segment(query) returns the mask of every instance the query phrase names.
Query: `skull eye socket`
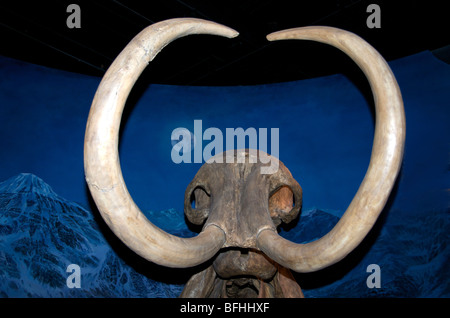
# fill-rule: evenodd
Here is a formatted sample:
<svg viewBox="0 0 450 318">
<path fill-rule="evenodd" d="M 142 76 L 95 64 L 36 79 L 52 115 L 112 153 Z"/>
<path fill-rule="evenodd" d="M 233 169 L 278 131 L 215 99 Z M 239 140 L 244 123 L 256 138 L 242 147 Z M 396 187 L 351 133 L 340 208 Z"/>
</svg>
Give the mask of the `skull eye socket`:
<svg viewBox="0 0 450 318">
<path fill-rule="evenodd" d="M 186 198 L 185 205 L 185 214 L 188 220 L 192 223 L 196 225 L 202 225 L 209 215 L 211 198 L 210 195 L 204 187 L 200 186 L 196 186 L 190 193 L 190 195 Z"/>
<path fill-rule="evenodd" d="M 297 216 L 299 209 L 296 208 L 296 205 L 294 193 L 290 187 L 286 185 L 284 185 L 277 188 L 270 194 L 269 201 L 269 209 L 270 215 L 276 227 L 283 222 L 287 223 Z"/>
<path fill-rule="evenodd" d="M 192 193 L 190 198 L 191 208 L 197 210 L 202 209 L 209 208 L 210 202 L 210 195 L 203 187 L 197 186 Z"/>
</svg>

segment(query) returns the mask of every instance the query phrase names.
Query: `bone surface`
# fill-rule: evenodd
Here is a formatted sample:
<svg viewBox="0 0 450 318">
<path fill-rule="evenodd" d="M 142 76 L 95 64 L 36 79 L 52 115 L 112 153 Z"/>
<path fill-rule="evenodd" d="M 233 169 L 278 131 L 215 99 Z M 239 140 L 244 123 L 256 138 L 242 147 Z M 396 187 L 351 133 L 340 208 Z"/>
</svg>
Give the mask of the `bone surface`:
<svg viewBox="0 0 450 318">
<path fill-rule="evenodd" d="M 168 44 L 177 38 L 193 34 L 209 34 L 227 37 L 235 37 L 239 33 L 229 28 L 206 20 L 183 18 L 164 21 L 151 25 L 136 36 L 117 57 L 104 76 L 96 92 L 90 111 L 85 135 L 84 152 L 84 161 L 86 180 L 94 200 L 104 220 L 116 235 L 132 250 L 149 261 L 169 267 L 188 267 L 200 264 L 211 258 L 222 246 L 225 240 L 224 232 L 216 227 L 209 227 L 196 237 L 187 239 L 174 236 L 163 231 L 148 221 L 133 201 L 125 185 L 120 166 L 118 150 L 120 121 L 126 100 L 134 84 L 148 63 Z"/>
<path fill-rule="evenodd" d="M 309 272 L 316 271 L 338 262 L 351 252 L 364 238 L 373 226 L 384 207 L 393 187 L 401 166 L 405 139 L 406 124 L 401 93 L 394 75 L 383 57 L 371 46 L 355 34 L 339 29 L 327 27 L 305 27 L 276 32 L 266 36 L 270 40 L 302 39 L 317 41 L 331 45 L 341 50 L 354 60 L 365 74 L 371 86 L 375 102 L 376 121 L 375 134 L 371 158 L 367 172 L 356 194 L 345 213 L 333 229 L 319 240 L 306 244 L 296 244 L 282 238 L 274 231 L 267 230 L 260 233 L 257 246 L 268 255 L 282 265 L 299 272 Z"/>
</svg>

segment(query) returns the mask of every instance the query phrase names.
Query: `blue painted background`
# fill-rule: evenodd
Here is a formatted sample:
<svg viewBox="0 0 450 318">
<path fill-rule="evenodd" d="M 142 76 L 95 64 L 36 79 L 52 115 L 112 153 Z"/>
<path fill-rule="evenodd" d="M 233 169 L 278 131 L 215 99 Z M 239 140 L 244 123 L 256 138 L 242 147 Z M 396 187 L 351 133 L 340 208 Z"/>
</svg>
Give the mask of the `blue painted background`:
<svg viewBox="0 0 450 318">
<path fill-rule="evenodd" d="M 304 189 L 304 206 L 339 211 L 345 210 L 356 191 L 365 173 L 370 156 L 374 125 L 370 105 L 371 96 L 364 96 L 352 82 L 341 74 L 317 79 L 269 85 L 232 87 L 188 87 L 151 85 L 140 95 L 134 94 L 126 110 L 128 114 L 124 124 L 120 147 L 123 174 L 134 199 L 143 210 L 182 209 L 184 190 L 201 164 L 174 164 L 171 159 L 171 131 L 178 127 L 184 127 L 192 131 L 195 118 L 203 120 L 203 130 L 209 127 L 218 127 L 225 133 L 225 128 L 280 128 L 280 157 Z M 88 207 L 83 171 L 83 143 L 85 126 L 93 96 L 101 79 L 27 64 L 6 58 L 0 58 L 0 181 L 22 172 L 34 173 L 46 181 L 60 195 Z M 390 63 L 399 83 L 404 99 L 407 124 L 407 136 L 403 168 L 394 205 L 412 211 L 428 208 L 448 207 L 449 170 L 450 66 L 436 59 L 429 53 L 425 52 Z"/>
<path fill-rule="evenodd" d="M 374 125 L 370 95 L 364 93 L 342 74 L 309 80 L 267 85 L 231 87 L 189 87 L 139 84 L 137 91 L 133 91 L 126 109 L 120 148 L 122 168 L 127 185 L 136 203 L 145 211 L 157 211 L 171 209 L 182 212 L 184 191 L 201 164 L 174 164 L 171 159 L 171 133 L 174 128 L 183 127 L 193 131 L 194 119 L 202 119 L 203 128 L 216 127 L 225 132 L 225 128 L 280 128 L 280 158 L 290 170 L 304 190 L 303 210 L 308 211 L 318 208 L 340 217 L 357 191 L 369 163 Z M 34 174 L 45 180 L 59 196 L 77 202 L 88 210 L 92 208 L 84 180 L 83 161 L 84 130 L 91 102 L 101 79 L 32 65 L 0 56 L 0 181 L 25 172 Z M 399 180 L 384 215 L 401 214 L 403 218 L 418 216 L 429 211 L 443 211 L 444 219 L 448 220 L 450 185 L 449 171 L 450 129 L 450 66 L 436 59 L 429 51 L 391 62 L 391 68 L 396 76 L 404 98 L 407 127 L 406 145 L 403 165 Z M 435 224 L 426 223 L 422 233 L 433 233 Z M 447 237 L 440 243 L 447 252 L 441 259 L 448 263 Z M 395 240 L 395 231 L 388 236 Z"/>
</svg>

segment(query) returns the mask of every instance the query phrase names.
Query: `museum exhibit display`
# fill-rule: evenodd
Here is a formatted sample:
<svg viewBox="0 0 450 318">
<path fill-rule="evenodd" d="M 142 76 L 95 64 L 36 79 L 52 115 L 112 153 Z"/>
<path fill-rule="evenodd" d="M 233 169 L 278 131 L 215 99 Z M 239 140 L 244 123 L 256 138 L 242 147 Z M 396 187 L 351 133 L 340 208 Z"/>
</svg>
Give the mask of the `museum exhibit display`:
<svg viewBox="0 0 450 318">
<path fill-rule="evenodd" d="M 40 39 L 28 24 L 22 29 L 12 21 L 26 20 L 13 5 L 4 7 L 12 16 L 4 19 L 7 40 L 18 45 L 2 48 L 0 55 L 0 142 L 2 150 L 0 173 L 0 297 L 7 298 L 446 298 L 450 297 L 449 263 L 449 121 L 450 74 L 448 41 L 437 33 L 415 43 L 382 33 L 403 30 L 390 15 L 400 7 L 359 1 L 343 7 L 331 1 L 323 10 L 312 5 L 304 7 L 323 17 L 316 22 L 279 11 L 275 2 L 259 7 L 242 4 L 232 20 L 209 5 L 178 3 L 171 8 L 122 2 L 93 1 L 90 5 L 61 3 L 49 11 L 61 11 L 60 32 Z M 130 24 L 126 31 L 97 38 L 95 23 L 110 23 L 120 13 L 116 28 Z M 42 50 L 27 56 L 20 47 L 33 43 Z M 186 14 L 150 17 L 150 11 L 173 13 L 182 7 Z M 93 22 L 93 10 L 105 12 L 103 19 Z M 184 306 L 177 311 L 194 312 L 204 308 Z M 334 15 L 322 13 L 337 6 Z M 111 47 L 93 44 L 107 40 Z M 76 58 L 88 51 L 91 58 Z M 80 48 L 70 51 L 71 44 Z"/>
</svg>

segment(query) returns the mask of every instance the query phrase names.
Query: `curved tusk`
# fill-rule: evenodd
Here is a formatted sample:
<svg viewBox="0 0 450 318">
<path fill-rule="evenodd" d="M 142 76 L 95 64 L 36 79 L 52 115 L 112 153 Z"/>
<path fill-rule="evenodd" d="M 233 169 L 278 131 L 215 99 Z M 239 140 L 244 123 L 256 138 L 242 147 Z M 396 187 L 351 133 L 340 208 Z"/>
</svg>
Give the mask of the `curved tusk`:
<svg viewBox="0 0 450 318">
<path fill-rule="evenodd" d="M 367 172 L 354 198 L 342 218 L 330 232 L 318 240 L 307 244 L 297 244 L 286 240 L 273 231 L 265 230 L 260 233 L 257 239 L 257 246 L 270 257 L 282 265 L 298 272 L 310 272 L 319 270 L 340 261 L 356 247 L 364 238 L 373 226 L 384 207 L 396 180 L 402 161 L 405 137 L 405 118 L 401 93 L 394 75 L 383 57 L 371 46 L 355 34 L 335 28 L 318 26 L 292 29 L 273 33 L 267 36 L 268 40 L 299 39 L 311 40 L 329 44 L 341 50 L 352 58 L 362 70 L 370 83 L 375 102 L 376 120 L 375 134 L 370 162 Z"/>
<path fill-rule="evenodd" d="M 225 234 L 220 228 L 213 226 L 207 227 L 195 238 L 179 238 L 163 231 L 148 221 L 133 201 L 125 185 L 120 166 L 118 150 L 119 129 L 123 110 L 126 100 L 134 84 L 148 63 L 168 44 L 175 39 L 192 34 L 212 34 L 231 38 L 237 36 L 237 32 L 225 26 L 204 20 L 189 18 L 167 20 L 151 25 L 138 34 L 117 57 L 104 76 L 95 95 L 90 111 L 85 134 L 84 153 L 84 161 L 86 180 L 94 200 L 104 220 L 116 235 L 135 252 L 149 261 L 169 267 L 188 267 L 197 265 L 213 257 L 225 242 Z"/>
</svg>

